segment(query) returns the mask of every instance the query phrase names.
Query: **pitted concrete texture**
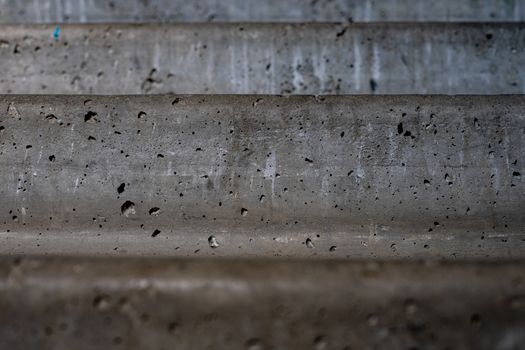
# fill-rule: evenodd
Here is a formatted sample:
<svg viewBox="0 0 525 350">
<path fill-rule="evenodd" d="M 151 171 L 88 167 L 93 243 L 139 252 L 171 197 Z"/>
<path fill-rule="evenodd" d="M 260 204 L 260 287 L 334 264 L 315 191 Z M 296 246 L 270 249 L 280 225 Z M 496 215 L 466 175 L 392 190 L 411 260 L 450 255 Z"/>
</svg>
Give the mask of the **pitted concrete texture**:
<svg viewBox="0 0 525 350">
<path fill-rule="evenodd" d="M 401 263 L 314 262 L 195 260 L 176 261 L 143 259 L 135 260 L 28 259 L 11 261 L 3 258 L 0 265 L 0 337 L 5 349 L 150 349 L 390 349 L 522 349 L 525 342 L 525 266 L 522 262 L 445 264 Z"/>
<path fill-rule="evenodd" d="M 248 22 L 305 21 L 355 21 L 359 22 L 384 21 L 525 21 L 525 3 L 521 0 L 448 0 L 432 1 L 410 0 L 280 0 L 193 0 L 189 1 L 177 0 L 50 0 L 0 0 L 0 22 L 6 23 L 79 22 L 187 22 L 220 21 Z"/>
<path fill-rule="evenodd" d="M 124 96 L 120 97 L 68 96 L 4 96 L 0 98 L 0 199 L 0 254 L 87 254 L 189 256 L 274 256 L 416 258 L 524 257 L 525 251 L 525 185 L 523 181 L 525 145 L 525 96 L 427 96 L 283 97 L 281 96 Z"/>
<path fill-rule="evenodd" d="M 351 25 L 323 24 L 288 25 L 283 24 L 113 25 L 67 25 L 1 26 L 0 33 L 0 93 L 15 94 L 153 94 L 161 93 L 204 94 L 504 94 L 525 94 L 525 24 L 391 24 L 355 24 Z"/>
</svg>

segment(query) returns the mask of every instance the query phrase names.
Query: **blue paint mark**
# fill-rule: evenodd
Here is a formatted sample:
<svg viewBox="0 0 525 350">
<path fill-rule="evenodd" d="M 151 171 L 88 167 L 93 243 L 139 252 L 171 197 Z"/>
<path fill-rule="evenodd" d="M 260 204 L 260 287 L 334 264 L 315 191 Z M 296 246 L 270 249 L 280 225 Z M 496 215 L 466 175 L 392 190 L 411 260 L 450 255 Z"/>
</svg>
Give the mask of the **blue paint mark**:
<svg viewBox="0 0 525 350">
<path fill-rule="evenodd" d="M 58 40 L 60 33 L 60 26 L 56 26 L 56 27 L 53 33 L 53 36 L 55 40 Z"/>
</svg>

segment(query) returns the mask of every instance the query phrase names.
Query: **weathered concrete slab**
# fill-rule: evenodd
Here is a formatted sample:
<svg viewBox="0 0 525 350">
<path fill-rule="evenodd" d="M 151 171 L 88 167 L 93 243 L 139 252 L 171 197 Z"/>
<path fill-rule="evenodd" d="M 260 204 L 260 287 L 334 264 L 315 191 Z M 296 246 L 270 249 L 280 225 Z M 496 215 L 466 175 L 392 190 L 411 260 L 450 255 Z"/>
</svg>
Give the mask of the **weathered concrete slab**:
<svg viewBox="0 0 525 350">
<path fill-rule="evenodd" d="M 0 0 L 0 22 L 7 23 L 64 22 L 162 22 L 243 21 L 267 22 L 284 21 L 346 21 L 351 20 L 360 22 L 379 21 L 525 21 L 525 3 L 521 0 L 449 0 L 431 1 L 409 0 L 316 0 L 312 1 L 298 0 L 193 0 L 189 1 L 175 0 L 52 0 Z"/>
<path fill-rule="evenodd" d="M 245 96 L 124 96 L 120 97 L 52 96 L 1 96 L 0 101 L 0 254 L 61 254 L 197 256 L 278 256 L 488 258 L 525 257 L 525 185 L 523 181 L 525 145 L 525 96 L 419 97 L 415 96 L 295 97 Z"/>
<path fill-rule="evenodd" d="M 445 264 L 399 263 L 283 262 L 204 260 L 171 261 L 167 260 L 91 260 L 67 259 L 10 261 L 3 258 L 0 265 L 0 337 L 6 349 L 102 349 L 114 348 L 137 349 L 151 348 L 210 349 L 397 349 L 417 348 L 490 349 L 522 349 L 525 342 L 525 265 L 521 262 L 511 263 Z"/>
<path fill-rule="evenodd" d="M 237 94 L 446 94 L 525 94 L 525 24 L 392 24 L 355 24 L 347 26 L 332 24 L 287 25 L 283 24 L 109 25 L 63 25 L 58 33 L 56 26 L 0 26 L 0 93 L 31 94 L 137 94 L 148 93 Z"/>
</svg>

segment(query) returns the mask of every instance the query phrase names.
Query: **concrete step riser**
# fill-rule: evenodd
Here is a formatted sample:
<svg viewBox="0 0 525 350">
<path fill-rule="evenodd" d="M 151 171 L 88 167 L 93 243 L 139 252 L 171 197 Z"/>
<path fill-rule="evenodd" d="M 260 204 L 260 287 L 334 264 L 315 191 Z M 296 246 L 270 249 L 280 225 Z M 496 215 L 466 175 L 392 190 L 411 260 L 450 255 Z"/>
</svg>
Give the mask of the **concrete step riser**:
<svg viewBox="0 0 525 350">
<path fill-rule="evenodd" d="M 425 265 L 420 263 L 406 264 L 370 264 L 358 263 L 222 261 L 82 260 L 25 260 L 13 262 L 4 259 L 0 263 L 0 337 L 5 349 L 104 349 L 113 348 L 138 349 L 150 348 L 211 349 L 361 349 L 370 347 L 393 350 L 431 346 L 443 349 L 519 349 L 525 342 L 525 302 L 524 265 L 519 263 Z"/>
<path fill-rule="evenodd" d="M 21 253 L 170 255 L 271 256 L 276 255 L 350 257 L 520 257 L 525 253 L 523 183 L 525 144 L 525 97 L 492 97 L 340 97 L 198 96 L 160 97 L 4 96 L 0 99 L 1 123 L 0 139 L 1 253 Z"/>
<path fill-rule="evenodd" d="M 38 0 L 0 0 L 0 22 L 6 23 L 65 22 L 165 22 L 242 21 L 265 22 L 286 21 L 343 21 L 352 20 L 361 22 L 384 21 L 525 21 L 525 6 L 521 0 L 444 0 L 436 1 L 402 0 L 375 1 L 367 0 L 318 0 L 314 1 L 294 0 L 190 0 L 115 0 L 111 1 L 101 0 Z"/>
<path fill-rule="evenodd" d="M 289 25 L 266 25 L 201 24 L 197 25 L 142 26 L 124 25 L 69 25 L 58 28 L 54 26 L 5 26 L 0 29 L 0 70 L 5 73 L 0 79 L 0 92 L 26 94 L 140 94 L 144 93 L 271 94 L 516 94 L 525 92 L 525 24 L 375 24 L 345 26 L 325 24 Z"/>
</svg>

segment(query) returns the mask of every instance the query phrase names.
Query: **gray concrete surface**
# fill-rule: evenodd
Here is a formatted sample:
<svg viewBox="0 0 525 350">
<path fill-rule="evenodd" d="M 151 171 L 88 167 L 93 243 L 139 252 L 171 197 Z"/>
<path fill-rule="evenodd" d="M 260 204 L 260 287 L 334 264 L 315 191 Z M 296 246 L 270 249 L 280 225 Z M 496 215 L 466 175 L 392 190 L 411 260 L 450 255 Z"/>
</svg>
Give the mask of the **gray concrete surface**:
<svg viewBox="0 0 525 350">
<path fill-rule="evenodd" d="M 51 254 L 199 256 L 263 256 L 379 258 L 504 258 L 525 256 L 525 185 L 523 181 L 525 145 L 525 96 L 358 96 L 352 97 L 190 96 L 1 96 L 0 101 L 0 254 Z"/>
<path fill-rule="evenodd" d="M 215 349 L 389 349 L 458 349 L 521 350 L 525 343 L 525 266 L 522 262 L 462 264 L 386 263 L 356 263 L 298 261 L 294 262 L 194 260 L 177 261 L 141 259 L 137 260 L 25 259 L 12 261 L 4 258 L 0 262 L 0 338 L 5 349 Z"/>
<path fill-rule="evenodd" d="M 346 21 L 351 20 L 359 22 L 382 21 L 525 21 L 525 4 L 523 0 L 445 0 L 433 1 L 411 0 L 234 0 L 146 0 L 0 0 L 0 22 L 7 23 L 94 22 L 176 22 L 231 21 L 237 22 L 314 21 Z"/>
<path fill-rule="evenodd" d="M 303 25 L 269 24 L 105 25 L 62 25 L 58 34 L 54 25 L 0 26 L 0 93 L 29 94 L 144 94 L 168 93 L 217 94 L 516 94 L 525 93 L 525 24 L 391 24 L 355 24 L 347 26 L 332 24 L 307 24 Z"/>
</svg>

